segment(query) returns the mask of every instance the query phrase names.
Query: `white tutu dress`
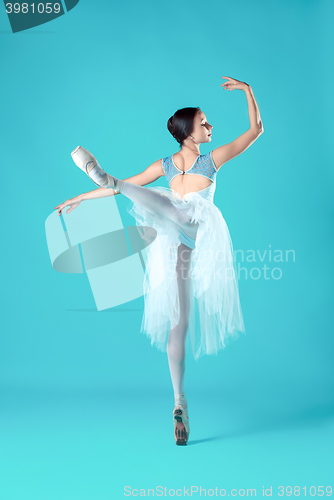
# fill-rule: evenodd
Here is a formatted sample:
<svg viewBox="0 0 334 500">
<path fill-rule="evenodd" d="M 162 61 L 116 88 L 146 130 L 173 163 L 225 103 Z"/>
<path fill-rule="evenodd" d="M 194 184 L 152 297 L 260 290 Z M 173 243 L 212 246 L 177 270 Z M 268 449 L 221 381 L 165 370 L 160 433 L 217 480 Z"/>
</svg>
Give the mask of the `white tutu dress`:
<svg viewBox="0 0 334 500">
<path fill-rule="evenodd" d="M 210 153 L 199 156 L 191 168 L 184 172 L 199 175 L 203 175 L 212 181 L 210 186 L 199 191 L 187 193 L 182 199 L 179 193 L 170 188 L 160 187 L 147 187 L 146 189 L 155 190 L 172 201 L 173 205 L 187 214 L 192 221 L 199 224 L 194 248 L 191 253 L 191 276 L 189 325 L 187 341 L 196 360 L 204 354 L 217 354 L 218 350 L 225 347 L 227 342 L 231 337 L 238 338 L 240 332 L 246 333 L 240 304 L 236 270 L 233 248 L 229 230 L 220 210 L 215 206 L 213 199 L 216 186 L 216 169 Z M 127 210 L 135 219 L 142 238 L 151 242 L 149 247 L 143 286 L 145 307 L 140 330 L 150 338 L 152 344 L 162 351 L 166 352 L 169 331 L 178 324 L 180 312 L 176 269 L 178 248 L 182 240 L 180 236 L 180 226 L 168 218 L 152 213 L 138 203 L 130 202 Z M 173 161 L 173 156 L 162 159 L 162 164 L 166 179 L 169 184 L 174 177 L 185 173 L 176 167 Z"/>
</svg>

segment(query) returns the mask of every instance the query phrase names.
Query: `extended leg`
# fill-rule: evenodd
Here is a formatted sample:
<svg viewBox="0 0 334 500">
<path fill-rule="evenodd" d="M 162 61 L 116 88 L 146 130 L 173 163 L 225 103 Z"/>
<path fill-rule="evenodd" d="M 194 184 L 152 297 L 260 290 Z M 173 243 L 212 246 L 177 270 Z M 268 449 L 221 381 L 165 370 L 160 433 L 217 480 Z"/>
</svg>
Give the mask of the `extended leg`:
<svg viewBox="0 0 334 500">
<path fill-rule="evenodd" d="M 189 323 L 190 301 L 190 283 L 191 258 L 192 250 L 182 243 L 178 246 L 178 257 L 176 270 L 177 274 L 179 298 L 180 310 L 180 319 L 178 325 L 171 329 L 168 337 L 167 350 L 168 360 L 174 392 L 175 404 L 174 413 L 174 428 L 176 444 L 186 444 L 189 434 L 189 424 L 187 408 L 187 402 L 184 391 L 185 357 L 186 353 L 185 346 Z"/>
<path fill-rule="evenodd" d="M 71 153 L 73 159 L 77 166 L 83 170 L 95 183 L 101 187 L 109 187 L 121 193 L 136 203 L 140 204 L 152 213 L 171 219 L 179 225 L 181 229 L 180 235 L 184 244 L 194 249 L 194 242 L 198 228 L 198 223 L 192 223 L 188 216 L 174 206 L 170 199 L 157 192 L 135 184 L 118 179 L 108 174 L 102 169 L 93 155 L 80 146 Z"/>
</svg>

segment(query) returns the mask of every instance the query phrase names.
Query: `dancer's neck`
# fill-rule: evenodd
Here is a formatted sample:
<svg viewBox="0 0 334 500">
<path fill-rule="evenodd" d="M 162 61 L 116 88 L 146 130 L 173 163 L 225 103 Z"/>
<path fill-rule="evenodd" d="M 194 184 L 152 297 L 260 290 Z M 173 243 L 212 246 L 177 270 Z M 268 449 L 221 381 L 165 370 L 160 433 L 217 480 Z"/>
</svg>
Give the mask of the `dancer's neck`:
<svg viewBox="0 0 334 500">
<path fill-rule="evenodd" d="M 190 142 L 192 143 L 188 143 L 188 139 L 186 139 L 181 147 L 180 152 L 182 152 L 185 156 L 189 156 L 189 153 L 195 153 L 198 155 L 200 155 L 200 151 L 199 146 L 201 145 L 193 141 Z"/>
</svg>

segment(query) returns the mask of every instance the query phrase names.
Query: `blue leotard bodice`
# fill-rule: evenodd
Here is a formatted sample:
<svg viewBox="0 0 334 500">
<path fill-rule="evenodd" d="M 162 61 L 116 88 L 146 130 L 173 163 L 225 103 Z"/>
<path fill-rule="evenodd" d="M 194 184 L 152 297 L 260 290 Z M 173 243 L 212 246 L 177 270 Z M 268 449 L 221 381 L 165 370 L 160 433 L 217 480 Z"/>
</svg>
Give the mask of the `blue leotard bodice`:
<svg viewBox="0 0 334 500">
<path fill-rule="evenodd" d="M 199 175 L 209 178 L 212 182 L 208 187 L 201 190 L 195 191 L 198 195 L 212 202 L 216 186 L 216 175 L 218 171 L 215 167 L 211 153 L 204 155 L 199 155 L 190 169 L 183 171 L 177 168 L 173 160 L 173 155 L 162 159 L 162 167 L 168 184 L 170 185 L 172 179 L 178 175 L 188 174 Z M 191 192 L 184 195 L 182 199 L 185 199 L 193 193 Z"/>
<path fill-rule="evenodd" d="M 193 164 L 191 168 L 185 171 L 180 170 L 175 164 L 173 160 L 173 155 L 167 157 L 162 160 L 162 167 L 167 181 L 169 185 L 174 177 L 178 175 L 189 174 L 201 175 L 207 177 L 213 182 L 214 182 L 217 172 L 217 170 L 215 166 L 210 151 L 210 153 L 203 155 L 199 155 Z"/>
</svg>

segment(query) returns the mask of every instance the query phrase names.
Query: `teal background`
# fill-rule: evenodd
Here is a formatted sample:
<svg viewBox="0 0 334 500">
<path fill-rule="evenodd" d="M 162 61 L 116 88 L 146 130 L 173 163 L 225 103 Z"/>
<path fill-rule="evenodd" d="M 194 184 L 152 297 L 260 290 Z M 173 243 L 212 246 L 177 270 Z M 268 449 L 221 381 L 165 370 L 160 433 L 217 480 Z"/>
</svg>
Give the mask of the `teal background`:
<svg viewBox="0 0 334 500">
<path fill-rule="evenodd" d="M 12 35 L 4 6 L 0 14 L 1 74 L 2 246 L 2 325 L 0 358 L 1 402 L 0 498 L 6 500 L 124 499 L 123 487 L 140 488 L 198 486 L 209 488 L 257 488 L 257 496 L 272 485 L 275 499 L 278 486 L 333 486 L 333 370 L 332 277 L 333 164 L 332 160 L 333 70 L 333 4 L 328 1 L 220 1 L 118 2 L 81 0 L 73 10 L 48 24 Z M 53 270 L 47 250 L 44 223 L 57 204 L 96 187 L 74 166 L 69 153 L 79 144 L 93 152 L 105 170 L 123 179 L 137 174 L 154 161 L 177 151 L 179 147 L 165 127 L 168 119 L 179 107 L 200 106 L 213 126 L 213 141 L 201 149 L 202 154 L 235 139 L 249 127 L 247 100 L 243 91 L 226 92 L 220 86 L 224 75 L 250 83 L 260 109 L 265 133 L 244 153 L 223 166 L 218 175 L 215 201 L 228 225 L 236 251 L 295 250 L 295 262 L 243 262 L 244 268 L 281 266 L 282 279 L 240 279 L 240 294 L 247 334 L 216 355 L 195 360 L 187 356 L 185 386 L 188 400 L 191 432 L 188 447 L 175 447 L 173 436 L 173 396 L 166 355 L 151 347 L 148 339 L 139 333 L 144 298 L 98 313 L 86 275 L 60 274 Z M 126 209 L 129 199 L 116 197 L 123 224 L 134 224 Z M 151 185 L 168 185 L 164 178 Z"/>
</svg>

